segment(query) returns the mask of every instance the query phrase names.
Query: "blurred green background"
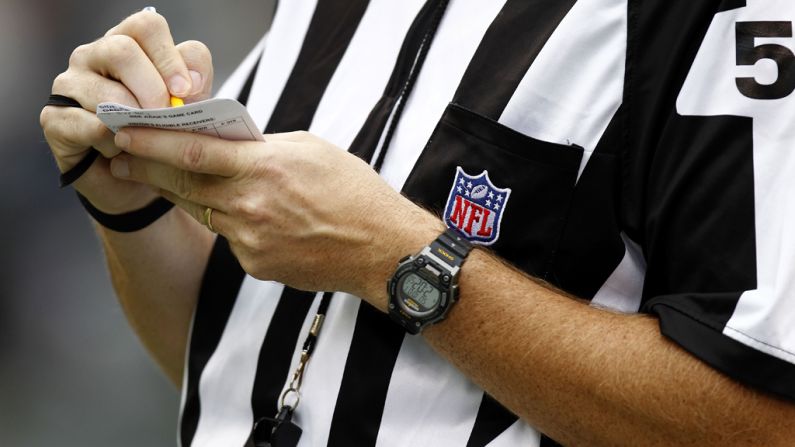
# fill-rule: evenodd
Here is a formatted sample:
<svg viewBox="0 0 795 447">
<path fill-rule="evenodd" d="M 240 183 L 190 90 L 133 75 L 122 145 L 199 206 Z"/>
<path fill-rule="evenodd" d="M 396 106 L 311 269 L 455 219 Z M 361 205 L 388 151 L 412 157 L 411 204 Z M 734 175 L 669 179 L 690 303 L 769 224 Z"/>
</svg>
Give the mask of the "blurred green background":
<svg viewBox="0 0 795 447">
<path fill-rule="evenodd" d="M 38 114 L 50 91 L 52 79 L 64 69 L 73 47 L 92 41 L 129 14 L 151 4 L 169 19 L 176 42 L 191 39 L 204 41 L 214 54 L 217 87 L 269 27 L 274 0 L 240 0 L 236 1 L 178 0 L 156 2 L 79 0 L 0 0 L 0 101 L 0 327 L 0 447 L 171 446 L 176 444 L 179 392 L 154 365 L 129 328 L 114 297 L 97 242 L 89 222 L 70 189 L 58 189 L 58 173 L 39 128 Z"/>
</svg>

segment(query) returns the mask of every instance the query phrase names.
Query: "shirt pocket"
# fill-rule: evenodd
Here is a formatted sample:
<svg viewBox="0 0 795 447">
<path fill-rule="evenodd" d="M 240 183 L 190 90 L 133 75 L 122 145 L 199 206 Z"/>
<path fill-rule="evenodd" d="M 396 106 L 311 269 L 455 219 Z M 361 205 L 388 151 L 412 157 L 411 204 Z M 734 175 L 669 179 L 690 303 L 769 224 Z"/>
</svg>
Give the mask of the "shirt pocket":
<svg viewBox="0 0 795 447">
<path fill-rule="evenodd" d="M 461 170 L 470 176 L 478 176 L 487 170 L 489 180 L 498 189 L 510 188 L 510 196 L 501 208 L 501 218 L 495 230 L 499 236 L 489 247 L 508 262 L 535 276 L 545 278 L 551 260 L 559 243 L 576 182 L 583 151 L 580 147 L 542 141 L 520 133 L 458 104 L 451 103 L 444 113 L 403 187 L 403 193 L 413 201 L 442 215 L 455 194 L 460 178 L 459 174 Z"/>
</svg>

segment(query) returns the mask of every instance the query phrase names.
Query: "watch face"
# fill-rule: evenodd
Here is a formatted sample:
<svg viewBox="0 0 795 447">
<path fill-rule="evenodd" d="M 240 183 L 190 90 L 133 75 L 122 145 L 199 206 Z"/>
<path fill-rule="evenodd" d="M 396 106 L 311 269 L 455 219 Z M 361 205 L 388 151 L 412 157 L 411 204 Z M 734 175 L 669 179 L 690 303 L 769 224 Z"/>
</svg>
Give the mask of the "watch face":
<svg viewBox="0 0 795 447">
<path fill-rule="evenodd" d="M 398 284 L 400 300 L 406 310 L 419 314 L 423 314 L 434 310 L 439 304 L 441 296 L 439 289 L 416 273 L 411 272 L 405 275 Z"/>
</svg>

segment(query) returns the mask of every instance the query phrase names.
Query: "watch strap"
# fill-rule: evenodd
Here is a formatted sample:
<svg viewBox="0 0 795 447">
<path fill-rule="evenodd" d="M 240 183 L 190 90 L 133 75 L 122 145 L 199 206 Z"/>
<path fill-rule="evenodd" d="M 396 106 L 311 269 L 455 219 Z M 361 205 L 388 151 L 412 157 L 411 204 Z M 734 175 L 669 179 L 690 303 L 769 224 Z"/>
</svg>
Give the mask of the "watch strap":
<svg viewBox="0 0 795 447">
<path fill-rule="evenodd" d="M 431 253 L 451 267 L 460 267 L 473 248 L 472 244 L 456 231 L 449 228 L 429 245 Z"/>
</svg>

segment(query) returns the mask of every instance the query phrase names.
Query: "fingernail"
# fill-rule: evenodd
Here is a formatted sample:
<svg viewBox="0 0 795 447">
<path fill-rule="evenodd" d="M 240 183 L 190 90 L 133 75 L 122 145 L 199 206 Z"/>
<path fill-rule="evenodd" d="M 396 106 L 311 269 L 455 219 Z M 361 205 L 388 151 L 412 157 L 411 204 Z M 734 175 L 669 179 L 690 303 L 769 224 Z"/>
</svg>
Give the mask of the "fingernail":
<svg viewBox="0 0 795 447">
<path fill-rule="evenodd" d="M 196 94 L 201 92 L 202 88 L 202 75 L 196 71 L 190 70 L 189 72 L 192 82 L 192 94 Z"/>
<path fill-rule="evenodd" d="M 123 131 L 120 131 L 116 133 L 115 139 L 115 143 L 117 147 L 122 148 L 126 148 L 128 147 L 130 142 L 130 138 L 129 134 Z"/>
<path fill-rule="evenodd" d="M 111 172 L 114 177 L 124 178 L 129 177 L 130 174 L 128 161 L 122 157 L 115 157 L 111 162 Z"/>
<path fill-rule="evenodd" d="M 168 85 L 171 93 L 176 96 L 183 96 L 188 94 L 190 86 L 188 80 L 183 77 L 179 75 L 174 75 L 169 81 Z"/>
</svg>

